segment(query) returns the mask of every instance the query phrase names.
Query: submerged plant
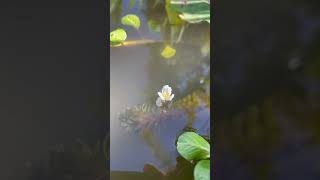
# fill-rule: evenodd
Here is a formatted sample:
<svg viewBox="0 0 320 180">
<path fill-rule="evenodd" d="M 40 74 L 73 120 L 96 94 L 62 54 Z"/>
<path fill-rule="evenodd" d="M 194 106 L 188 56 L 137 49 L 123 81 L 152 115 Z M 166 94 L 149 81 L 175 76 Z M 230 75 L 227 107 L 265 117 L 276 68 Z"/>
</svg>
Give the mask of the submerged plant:
<svg viewBox="0 0 320 180">
<path fill-rule="evenodd" d="M 169 120 L 181 120 L 186 118 L 188 119 L 187 126 L 192 126 L 193 123 L 196 117 L 197 112 L 199 112 L 205 109 L 209 108 L 208 101 L 209 103 L 209 95 L 202 90 L 197 90 L 183 97 L 178 99 L 173 102 L 174 94 L 172 94 L 172 87 L 170 91 L 169 86 L 164 86 L 164 91 L 159 92 L 158 96 L 156 103 L 144 104 L 126 108 L 125 110 L 119 113 L 118 118 L 120 122 L 120 126 L 131 133 L 133 131 L 138 133 L 145 128 L 151 128 L 156 127 L 162 122 Z M 169 101 L 162 101 L 167 100 Z"/>
<path fill-rule="evenodd" d="M 185 113 L 183 111 L 173 110 L 167 112 L 159 111 L 159 108 L 155 106 L 144 104 L 140 105 L 128 108 L 119 114 L 118 118 L 120 122 L 120 126 L 129 132 L 135 132 L 140 133 L 143 129 L 147 128 L 151 128 L 157 126 L 161 121 L 171 119 L 176 119 L 181 116 Z"/>
</svg>

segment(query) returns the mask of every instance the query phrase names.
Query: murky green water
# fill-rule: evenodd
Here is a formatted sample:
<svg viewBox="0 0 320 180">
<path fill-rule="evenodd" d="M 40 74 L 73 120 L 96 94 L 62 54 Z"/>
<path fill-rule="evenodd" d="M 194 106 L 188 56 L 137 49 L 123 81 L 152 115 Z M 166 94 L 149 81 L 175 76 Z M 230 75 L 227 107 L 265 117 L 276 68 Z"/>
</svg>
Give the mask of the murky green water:
<svg viewBox="0 0 320 180">
<path fill-rule="evenodd" d="M 110 89 L 111 104 L 110 115 L 110 165 L 111 171 L 126 171 L 143 172 L 144 167 L 146 171 L 150 164 L 165 173 L 173 172 L 176 168 L 178 155 L 175 145 L 176 137 L 187 128 L 196 128 L 201 135 L 210 135 L 210 104 L 209 100 L 210 70 L 210 27 L 208 23 L 177 25 L 171 25 L 168 20 L 166 10 L 163 1 L 145 1 L 137 2 L 133 7 L 129 7 L 129 1 L 123 0 L 110 5 L 115 8 L 110 17 L 111 21 L 110 31 L 120 27 L 126 29 L 128 36 L 127 41 L 137 43 L 133 45 L 111 48 L 110 68 L 111 72 Z M 164 112 L 156 105 L 157 93 L 165 85 L 171 86 L 175 95 L 172 106 Z M 138 32 L 133 28 L 121 26 L 120 18 L 127 14 L 137 14 L 141 19 L 141 27 Z M 176 50 L 176 54 L 170 58 L 166 58 L 161 54 L 167 45 Z M 137 44 L 151 39 L 153 43 Z M 187 174 L 192 178 L 192 168 Z"/>
</svg>

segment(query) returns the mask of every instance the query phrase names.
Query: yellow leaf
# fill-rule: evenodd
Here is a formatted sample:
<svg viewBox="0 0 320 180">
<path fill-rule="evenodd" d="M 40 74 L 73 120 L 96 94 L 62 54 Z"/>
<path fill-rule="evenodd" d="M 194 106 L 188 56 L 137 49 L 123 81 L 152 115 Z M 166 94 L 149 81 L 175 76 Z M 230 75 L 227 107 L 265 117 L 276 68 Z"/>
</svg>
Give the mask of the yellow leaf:
<svg viewBox="0 0 320 180">
<path fill-rule="evenodd" d="M 164 49 L 161 54 L 162 56 L 163 57 L 167 59 L 169 59 L 175 56 L 176 52 L 176 50 L 170 46 L 168 44 Z"/>
</svg>

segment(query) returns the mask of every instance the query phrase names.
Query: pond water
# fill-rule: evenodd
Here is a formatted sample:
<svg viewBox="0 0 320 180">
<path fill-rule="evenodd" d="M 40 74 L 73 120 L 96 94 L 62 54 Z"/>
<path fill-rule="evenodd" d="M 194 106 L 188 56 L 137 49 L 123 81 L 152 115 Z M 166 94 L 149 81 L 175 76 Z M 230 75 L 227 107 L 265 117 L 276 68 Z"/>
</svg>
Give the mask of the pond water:
<svg viewBox="0 0 320 180">
<path fill-rule="evenodd" d="M 187 128 L 197 129 L 200 134 L 208 136 L 210 132 L 210 105 L 209 101 L 210 71 L 210 27 L 208 23 L 177 25 L 172 25 L 168 23 L 166 11 L 163 1 L 138 1 L 133 7 L 129 7 L 130 1 L 113 1 L 110 5 L 116 7 L 110 18 L 110 31 L 120 27 L 126 29 L 128 36 L 127 40 L 137 44 L 111 48 L 110 63 L 110 102 L 111 106 L 110 113 L 110 168 L 112 172 L 143 172 L 146 164 L 152 165 L 161 172 L 169 172 L 176 168 L 178 155 L 175 144 L 176 138 Z M 157 93 L 165 85 L 169 85 L 175 95 L 171 107 L 165 111 L 156 106 Z M 141 27 L 138 31 L 132 28 L 121 25 L 120 18 L 128 14 L 135 14 L 141 18 Z M 166 58 L 161 55 L 167 44 L 176 50 L 176 54 L 170 58 Z M 138 42 L 146 42 L 150 40 L 153 42 L 138 44 Z M 146 110 L 138 109 L 145 106 Z"/>
<path fill-rule="evenodd" d="M 215 101 L 215 129 L 216 171 L 217 179 L 229 180 L 234 179 L 250 179 L 308 180 L 319 179 L 320 129 L 319 123 L 320 111 L 319 42 L 320 28 L 319 2 L 313 1 L 288 1 L 284 0 L 272 1 L 258 1 L 247 0 L 233 3 L 232 7 L 228 2 L 220 1 L 216 12 L 215 27 L 215 34 L 216 39 L 214 48 L 217 58 L 213 63 L 214 71 L 214 78 L 213 82 L 215 89 L 214 97 Z"/>
</svg>

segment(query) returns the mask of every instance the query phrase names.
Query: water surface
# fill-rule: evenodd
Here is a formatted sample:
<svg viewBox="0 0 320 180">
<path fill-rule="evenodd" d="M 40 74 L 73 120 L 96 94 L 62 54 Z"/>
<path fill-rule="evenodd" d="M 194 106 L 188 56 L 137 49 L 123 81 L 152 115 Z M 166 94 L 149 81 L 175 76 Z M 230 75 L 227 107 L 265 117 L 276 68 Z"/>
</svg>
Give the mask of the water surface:
<svg viewBox="0 0 320 180">
<path fill-rule="evenodd" d="M 153 7 L 155 1 L 143 1 L 142 6 L 137 3 L 133 8 L 129 8 L 128 1 L 122 1 L 122 11 L 111 15 L 111 22 L 110 31 L 120 27 L 127 29 L 128 40 L 154 40 L 154 43 L 149 44 L 126 47 L 111 48 L 110 68 L 111 72 L 110 88 L 111 103 L 110 126 L 110 157 L 111 171 L 126 171 L 143 172 L 145 164 L 153 164 L 156 168 L 165 172 L 175 169 L 178 154 L 176 150 L 175 141 L 178 135 L 183 132 L 186 127 L 192 127 L 198 129 L 202 135 L 210 135 L 210 112 L 204 101 L 209 99 L 209 69 L 210 58 L 208 45 L 210 41 L 209 24 L 202 23 L 202 24 L 186 26 L 179 43 L 175 43 L 180 33 L 182 26 L 175 26 L 168 24 L 165 27 L 162 23 L 166 21 L 167 17 L 163 2 Z M 150 127 L 137 128 L 137 125 L 128 125 L 128 129 L 120 126 L 119 113 L 125 112 L 126 108 L 131 108 L 142 104 L 155 108 L 155 114 L 142 113 L 139 117 L 145 121 L 150 121 Z M 172 86 L 175 97 L 173 103 L 184 100 L 190 104 L 183 104 L 189 111 L 183 111 L 172 108 L 166 113 L 161 113 L 160 109 L 156 107 L 157 92 L 165 85 Z M 132 28 L 122 26 L 118 20 L 123 16 L 130 13 L 138 15 L 142 21 L 142 26 L 138 32 Z M 167 59 L 161 56 L 162 49 L 173 41 L 172 47 L 176 49 L 176 54 L 173 58 Z M 154 32 L 147 24 L 151 21 L 156 21 L 161 28 L 161 32 Z M 204 99 L 197 99 L 199 93 L 205 95 Z"/>
</svg>

